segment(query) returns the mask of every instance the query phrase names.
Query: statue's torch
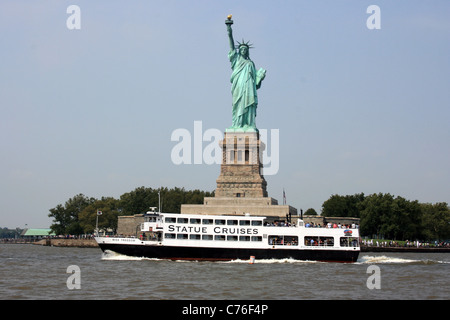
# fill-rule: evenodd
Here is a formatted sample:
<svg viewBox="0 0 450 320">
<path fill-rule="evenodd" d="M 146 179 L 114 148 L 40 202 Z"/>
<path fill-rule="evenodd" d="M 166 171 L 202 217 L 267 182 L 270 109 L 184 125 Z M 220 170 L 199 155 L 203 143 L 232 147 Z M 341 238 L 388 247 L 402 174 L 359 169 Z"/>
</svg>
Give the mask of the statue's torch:
<svg viewBox="0 0 450 320">
<path fill-rule="evenodd" d="M 227 20 L 225 20 L 225 24 L 228 25 L 232 26 L 231 25 L 233 24 L 233 20 L 231 20 L 232 16 L 231 14 L 227 16 Z"/>
</svg>

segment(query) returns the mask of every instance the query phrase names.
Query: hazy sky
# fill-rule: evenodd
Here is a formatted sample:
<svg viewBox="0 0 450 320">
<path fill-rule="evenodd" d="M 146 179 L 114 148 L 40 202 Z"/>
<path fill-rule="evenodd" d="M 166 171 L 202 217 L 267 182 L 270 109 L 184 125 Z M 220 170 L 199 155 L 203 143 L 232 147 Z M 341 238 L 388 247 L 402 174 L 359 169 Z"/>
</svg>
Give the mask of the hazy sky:
<svg viewBox="0 0 450 320">
<path fill-rule="evenodd" d="M 279 129 L 279 171 L 266 177 L 269 195 L 281 201 L 284 187 L 289 205 L 305 210 L 311 207 L 320 212 L 322 203 L 333 194 L 387 193 L 422 202 L 450 202 L 450 2 L 446 0 L 422 1 L 302 1 L 182 0 L 140 1 L 0 1 L 1 52 L 0 91 L 0 227 L 49 227 L 48 210 L 80 193 L 90 197 L 119 196 L 140 186 L 214 190 L 220 168 L 218 164 L 173 164 L 171 152 L 177 142 L 171 141 L 173 131 L 184 127 L 194 135 L 194 121 L 202 121 L 202 133 L 211 128 L 223 130 L 231 125 L 230 68 L 225 17 L 233 13 L 235 40 L 249 40 L 255 46 L 249 53 L 257 68 L 266 68 L 267 74 L 259 93 L 257 125 L 261 129 Z M 80 29 L 69 30 L 65 22 L 71 15 L 65 11 L 73 3 L 81 9 Z M 365 12 L 370 5 L 379 5 L 381 29 L 369 30 L 365 22 L 372 14 Z"/>
</svg>

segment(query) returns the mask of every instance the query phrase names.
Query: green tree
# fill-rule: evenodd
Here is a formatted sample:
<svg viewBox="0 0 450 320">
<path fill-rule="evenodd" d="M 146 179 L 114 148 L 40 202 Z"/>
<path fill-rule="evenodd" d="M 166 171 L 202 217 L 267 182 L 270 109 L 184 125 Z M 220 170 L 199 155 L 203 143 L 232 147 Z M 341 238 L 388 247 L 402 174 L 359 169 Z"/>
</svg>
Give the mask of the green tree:
<svg viewBox="0 0 450 320">
<path fill-rule="evenodd" d="M 94 198 L 89 198 L 81 194 L 79 194 L 71 198 L 65 202 L 64 206 L 59 204 L 54 208 L 50 209 L 49 217 L 53 218 L 53 223 L 50 227 L 54 233 L 60 235 L 67 234 L 73 234 L 75 235 L 83 233 L 83 229 L 79 221 L 79 216 L 80 212 L 90 204 L 96 201 Z"/>
<path fill-rule="evenodd" d="M 102 214 L 98 216 L 98 229 L 104 229 L 111 228 L 114 232 L 117 228 L 118 217 L 120 213 L 119 205 L 120 201 L 111 197 L 103 197 L 99 200 L 97 200 L 83 209 L 79 215 L 79 221 L 80 225 L 83 229 L 83 233 L 93 233 L 95 229 L 97 220 L 97 212 L 101 210 Z"/>
<path fill-rule="evenodd" d="M 311 208 L 310 208 L 306 210 L 304 214 L 305 215 L 307 216 L 312 215 L 318 215 L 315 209 Z"/>
<path fill-rule="evenodd" d="M 360 212 L 360 229 L 361 235 L 379 235 L 381 230 L 382 220 L 383 211 L 387 210 L 382 203 L 381 194 L 378 195 L 374 194 L 366 197 L 363 202 L 359 204 Z"/>
<path fill-rule="evenodd" d="M 13 229 L 9 229 L 5 227 L 4 228 L 0 228 L 0 238 L 14 238 L 22 233 L 24 229 L 17 228 Z"/>
<path fill-rule="evenodd" d="M 148 211 L 150 207 L 159 207 L 159 200 L 161 203 L 161 210 L 165 212 L 178 213 L 181 211 L 181 204 L 202 204 L 205 196 L 208 197 L 212 196 L 212 193 L 198 190 L 186 190 L 183 188 L 176 187 L 171 189 L 164 187 L 157 189 L 143 187 L 139 187 L 132 191 L 124 194 L 120 196 L 120 214 L 125 215 L 132 215 L 140 213 L 144 213 Z"/>
<path fill-rule="evenodd" d="M 422 218 L 423 235 L 425 240 L 445 240 L 450 238 L 450 209 L 447 203 L 443 202 L 441 203 L 431 204 L 429 203 L 421 204 Z"/>
<path fill-rule="evenodd" d="M 339 195 L 333 195 L 327 200 L 323 203 L 322 208 L 322 216 L 329 217 L 360 217 L 360 213 L 358 207 L 359 203 L 363 201 L 365 197 L 363 193 L 343 196 Z"/>
<path fill-rule="evenodd" d="M 410 201 L 398 196 L 395 199 L 393 195 L 380 193 L 368 196 L 361 202 L 359 206 L 361 217 L 361 234 L 370 236 L 374 235 L 388 239 L 403 240 L 420 238 L 420 225 L 421 209 L 418 201 Z"/>
<path fill-rule="evenodd" d="M 137 188 L 131 192 L 125 193 L 120 196 L 120 201 L 119 206 L 121 215 L 132 215 L 147 212 L 150 207 L 158 207 L 158 189 L 147 188 L 142 186 Z"/>
</svg>

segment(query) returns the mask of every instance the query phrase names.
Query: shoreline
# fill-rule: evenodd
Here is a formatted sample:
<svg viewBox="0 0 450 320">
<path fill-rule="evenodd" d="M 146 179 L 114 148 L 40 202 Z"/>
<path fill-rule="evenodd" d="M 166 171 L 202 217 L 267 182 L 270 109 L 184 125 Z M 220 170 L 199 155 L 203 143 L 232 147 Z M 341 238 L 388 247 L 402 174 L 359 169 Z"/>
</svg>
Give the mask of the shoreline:
<svg viewBox="0 0 450 320">
<path fill-rule="evenodd" d="M 37 241 L 32 244 L 45 246 L 66 247 L 90 248 L 97 248 L 99 247 L 95 239 L 44 239 Z"/>
<path fill-rule="evenodd" d="M 403 252 L 424 253 L 446 253 L 450 252 L 450 248 L 446 247 L 383 247 L 365 246 L 361 246 L 361 252 Z"/>
<path fill-rule="evenodd" d="M 99 247 L 95 239 L 44 239 L 34 242 L 27 242 L 27 244 L 41 245 L 44 246 L 67 247 L 90 248 L 97 248 Z M 450 252 L 450 248 L 446 247 L 445 248 L 441 247 L 387 247 L 365 246 L 361 246 L 361 252 L 404 252 L 427 253 L 446 253 Z M 20 242 L 16 244 L 24 244 Z"/>
</svg>

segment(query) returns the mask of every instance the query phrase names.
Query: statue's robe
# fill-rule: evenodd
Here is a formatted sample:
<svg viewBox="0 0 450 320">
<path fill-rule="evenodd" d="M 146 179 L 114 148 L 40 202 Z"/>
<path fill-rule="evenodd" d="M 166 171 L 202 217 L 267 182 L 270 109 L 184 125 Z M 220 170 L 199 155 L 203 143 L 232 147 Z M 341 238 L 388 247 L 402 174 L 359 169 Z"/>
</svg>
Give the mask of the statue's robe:
<svg viewBox="0 0 450 320">
<path fill-rule="evenodd" d="M 256 91 L 261 81 L 257 81 L 257 73 L 254 63 L 250 59 L 246 59 L 240 54 L 238 50 L 230 50 L 228 55 L 231 63 L 231 67 L 233 71 L 231 76 L 233 104 L 232 107 L 232 128 L 252 128 L 256 129 L 255 121 L 257 105 L 258 103 Z"/>
</svg>

